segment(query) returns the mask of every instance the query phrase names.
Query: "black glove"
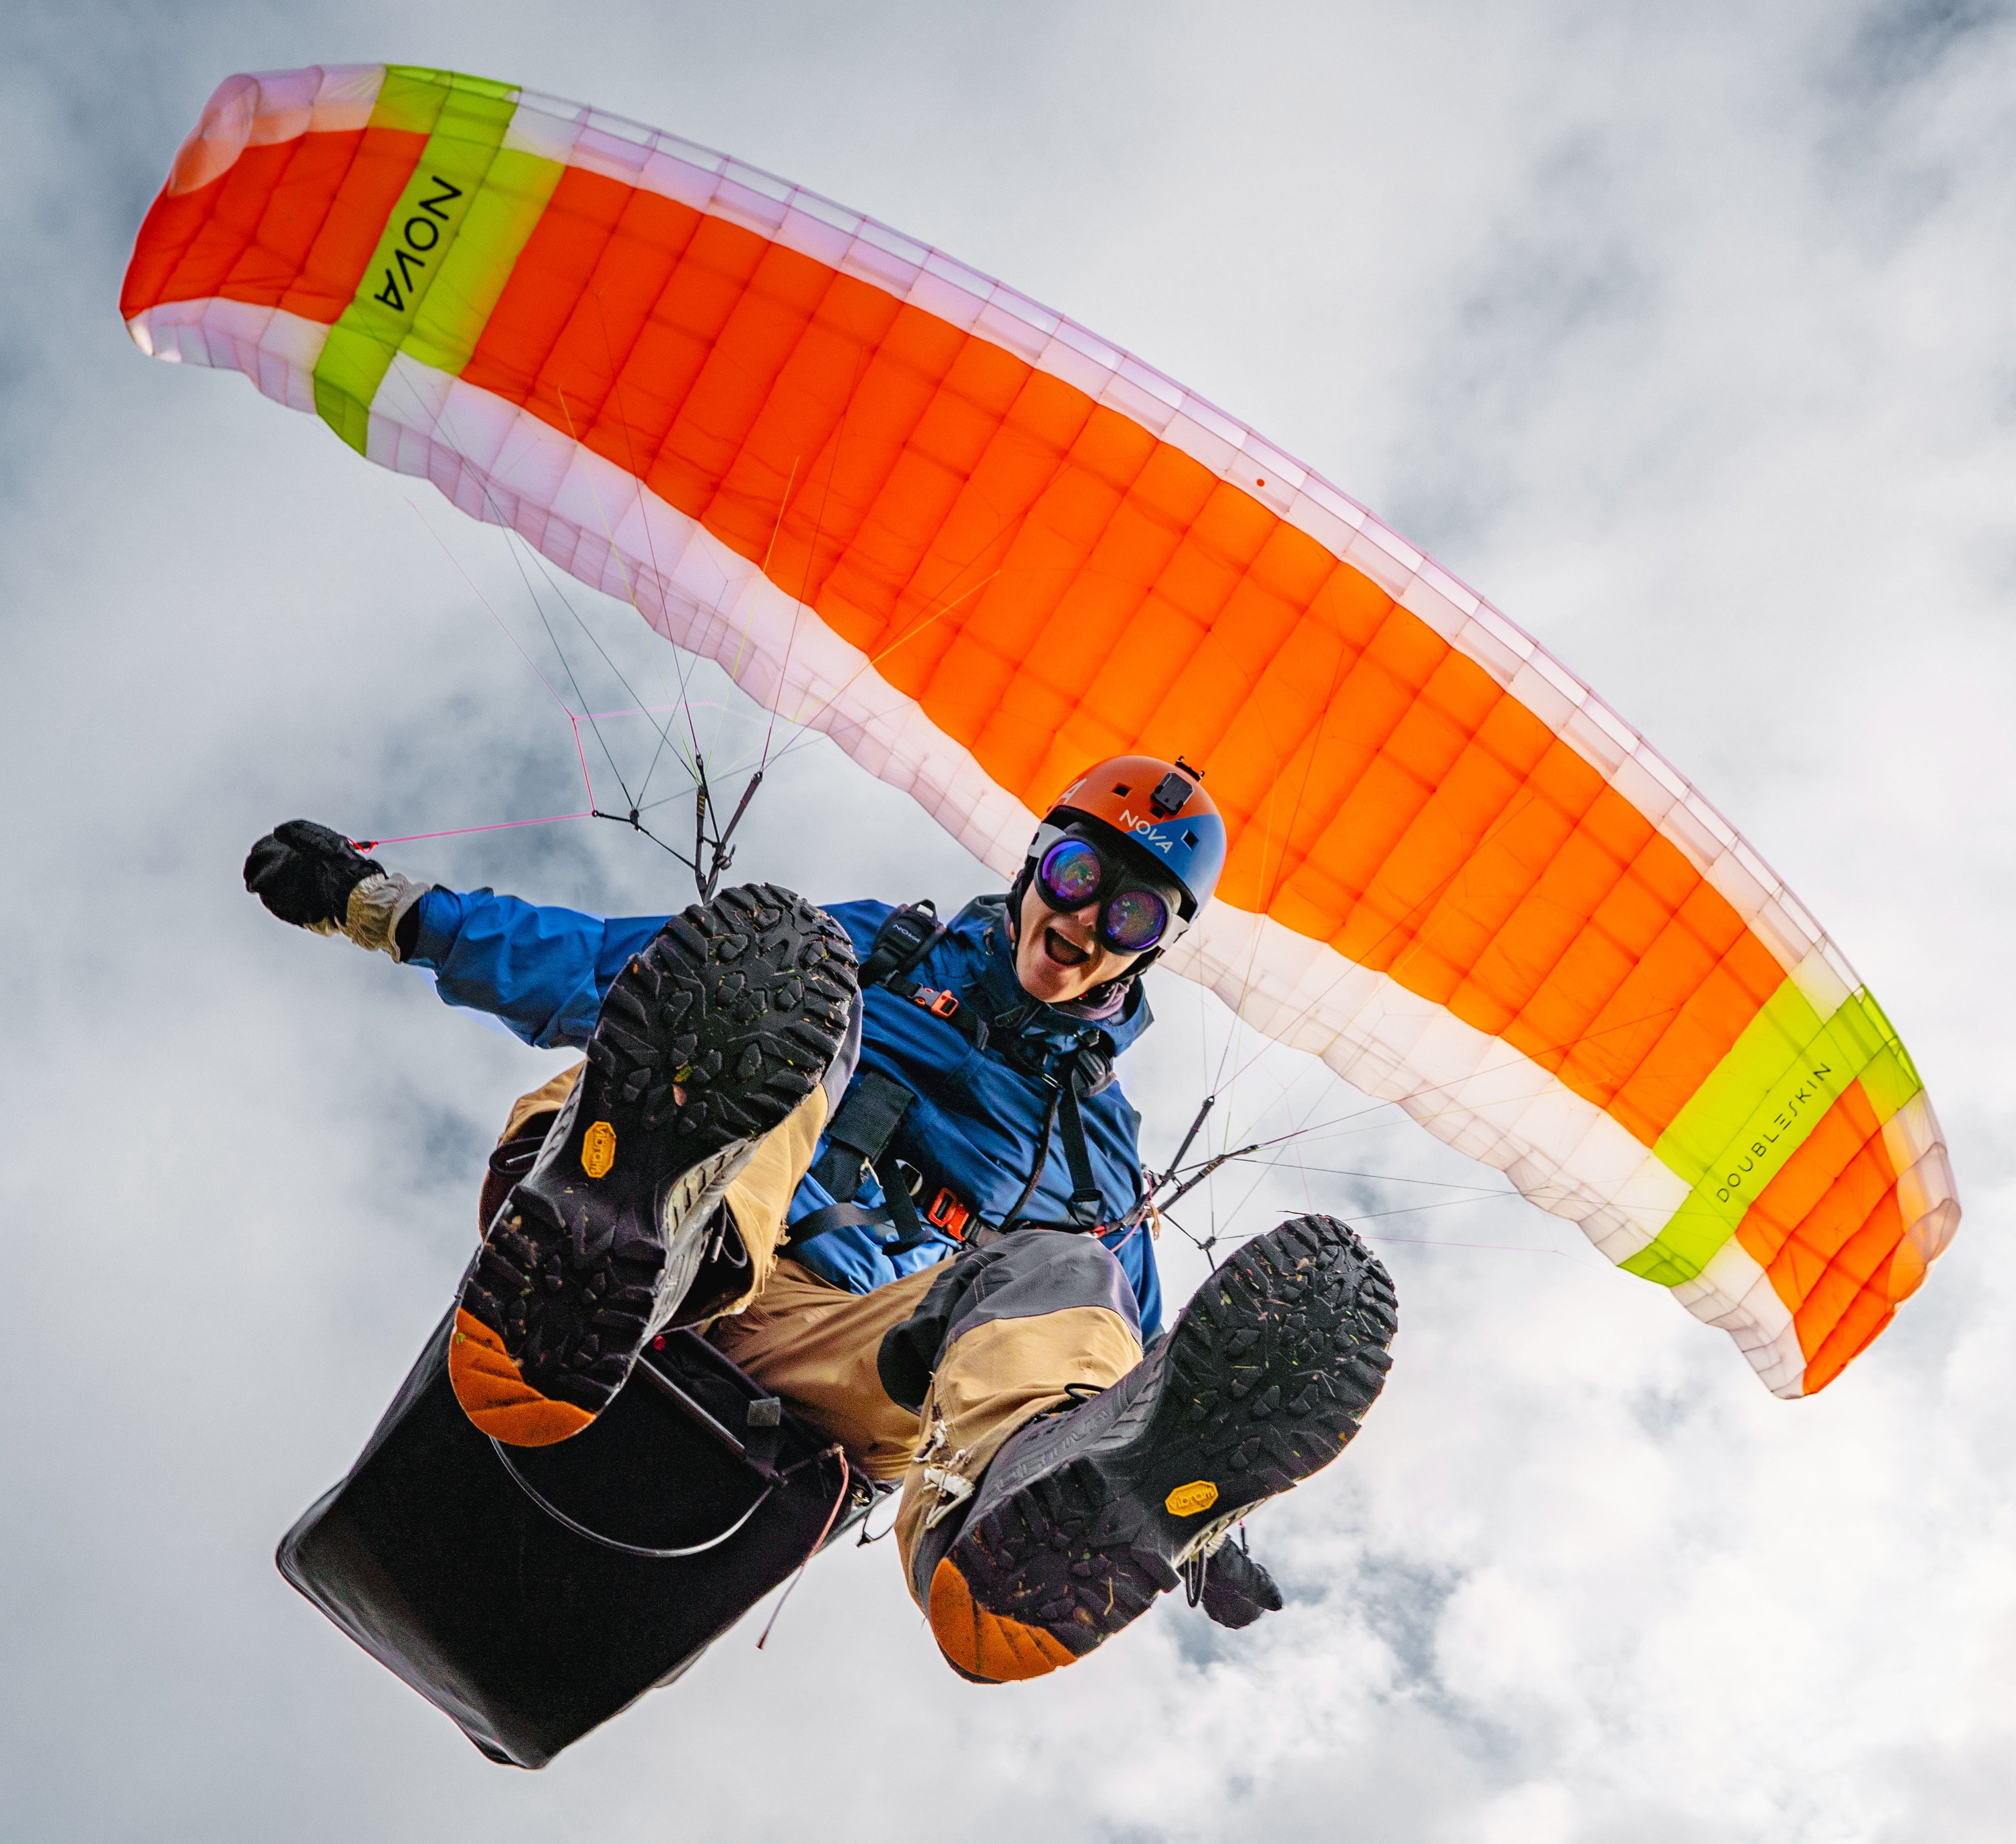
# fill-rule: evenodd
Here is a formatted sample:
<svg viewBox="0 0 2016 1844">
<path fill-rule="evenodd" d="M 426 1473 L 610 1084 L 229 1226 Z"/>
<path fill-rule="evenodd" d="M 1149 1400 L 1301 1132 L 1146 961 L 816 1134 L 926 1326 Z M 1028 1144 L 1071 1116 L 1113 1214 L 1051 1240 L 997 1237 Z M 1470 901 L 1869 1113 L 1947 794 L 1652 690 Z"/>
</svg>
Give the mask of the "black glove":
<svg viewBox="0 0 2016 1844">
<path fill-rule="evenodd" d="M 1280 1611 L 1284 1604 L 1278 1588 L 1266 1569 L 1244 1548 L 1228 1540 L 1207 1559 L 1199 1601 L 1212 1621 L 1229 1629 L 1240 1629 L 1258 1620 L 1263 1612 Z"/>
<path fill-rule="evenodd" d="M 367 877 L 383 873 L 383 866 L 358 851 L 342 834 L 311 822 L 297 819 L 281 824 L 253 846 L 243 869 L 245 886 L 279 919 L 298 927 L 343 926 L 351 890 Z"/>
</svg>

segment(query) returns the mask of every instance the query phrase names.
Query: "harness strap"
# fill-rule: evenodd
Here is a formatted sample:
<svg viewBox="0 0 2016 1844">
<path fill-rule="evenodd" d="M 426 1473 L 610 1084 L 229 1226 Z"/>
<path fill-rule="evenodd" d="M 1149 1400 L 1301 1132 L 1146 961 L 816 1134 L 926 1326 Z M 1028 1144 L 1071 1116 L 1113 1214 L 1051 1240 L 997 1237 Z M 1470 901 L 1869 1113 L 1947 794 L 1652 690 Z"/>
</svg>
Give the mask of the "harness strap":
<svg viewBox="0 0 2016 1844">
<path fill-rule="evenodd" d="M 844 1226 L 895 1227 L 898 1236 L 881 1245 L 886 1254 L 903 1253 L 938 1234 L 963 1241 L 968 1224 L 985 1228 L 949 1187 L 941 1186 L 921 1216 L 907 1185 L 884 1177 L 878 1166 L 915 1094 L 877 1071 L 858 1075 L 826 1129 L 825 1150 L 810 1174 L 837 1201 L 792 1224 L 784 1248 L 789 1250 Z M 1029 1178 L 1002 1226 L 1012 1229 L 1034 1198 L 1047 1167 L 1052 1133 L 1060 1128 L 1072 1188 L 1068 1206 L 1071 1228 L 1093 1232 L 1102 1227 L 1105 1201 L 1095 1179 L 1080 1107 L 1080 1093 L 1096 1093 L 1111 1081 L 1111 1059 L 1087 1041 L 1067 1054 L 1053 1077 L 1018 1054 L 1011 1034 L 1001 1053 L 1051 1089 Z M 949 932 L 927 899 L 897 906 L 879 927 L 858 975 L 862 991 L 879 986 L 950 1024 L 977 1050 L 988 1044 L 988 1020 L 949 989 L 937 992 L 908 977 Z M 872 1208 L 853 1202 L 863 1179 L 872 1172 L 884 1191 L 885 1205 Z"/>
<path fill-rule="evenodd" d="M 837 1229 L 854 1226 L 884 1226 L 891 1214 L 884 1207 L 861 1205 L 849 1202 L 831 1205 L 812 1212 L 790 1226 L 787 1247 L 797 1247 Z"/>
<path fill-rule="evenodd" d="M 1029 1178 L 1010 1210 L 1003 1216 L 1003 1230 L 1013 1228 L 1033 1198 L 1046 1167 L 1051 1134 L 1057 1121 L 1060 1098 L 1060 1090 L 1053 1090 L 1038 1136 L 1035 1158 Z"/>
<path fill-rule="evenodd" d="M 780 1252 L 787 1253 L 830 1231 L 850 1226 L 868 1226 L 879 1229 L 893 1225 L 898 1233 L 895 1240 L 880 1243 L 882 1252 L 891 1255 L 905 1252 L 933 1238 L 938 1233 L 934 1225 L 920 1217 L 907 1186 L 900 1182 L 884 1183 L 885 1203 L 880 1206 L 867 1206 L 849 1202 L 831 1205 L 811 1212 L 792 1225 Z"/>
<path fill-rule="evenodd" d="M 879 1071 L 867 1069 L 857 1075 L 826 1129 L 826 1148 L 811 1172 L 829 1194 L 841 1204 L 851 1201 L 862 1180 L 883 1155 L 902 1118 L 916 1097 L 912 1090 Z"/>
<path fill-rule="evenodd" d="M 1073 1223 L 1083 1230 L 1099 1226 L 1103 1217 L 1103 1198 L 1093 1176 L 1077 1090 L 1077 1064 L 1075 1058 L 1061 1086 L 1059 1119 L 1072 1187 L 1068 1208 Z"/>
<path fill-rule="evenodd" d="M 1067 1060 L 1054 1084 L 1039 1133 L 1033 1169 L 1014 1205 L 1004 1219 L 1003 1228 L 1014 1228 L 1035 1195 L 1046 1169 L 1053 1131 L 1060 1129 L 1065 1158 L 1072 1187 L 1068 1207 L 1072 1227 L 1086 1231 L 1100 1228 L 1104 1219 L 1104 1199 L 1094 1176 L 1080 1107 L 1079 1090 L 1084 1075 L 1082 1049 Z"/>
<path fill-rule="evenodd" d="M 864 990 L 906 974 L 919 963 L 949 931 L 938 921 L 934 902 L 928 900 L 898 906 L 879 927 L 859 974 L 859 985 Z"/>
<path fill-rule="evenodd" d="M 826 1148 L 810 1173 L 837 1202 L 812 1212 L 791 1226 L 783 1248 L 789 1251 L 843 1226 L 894 1227 L 897 1236 L 880 1245 L 886 1254 L 904 1253 L 932 1238 L 938 1226 L 921 1219 L 902 1173 L 909 1169 L 895 1161 L 886 1176 L 879 1167 L 902 1116 L 916 1098 L 913 1090 L 872 1069 L 858 1074 L 826 1129 Z M 905 977 L 949 931 L 938 920 L 934 903 L 927 900 L 897 906 L 879 927 L 858 976 L 862 991 L 881 986 L 968 1030 L 956 996 L 929 992 Z M 865 1176 L 873 1174 L 885 1194 L 884 1205 L 871 1208 L 852 1202 Z"/>
</svg>

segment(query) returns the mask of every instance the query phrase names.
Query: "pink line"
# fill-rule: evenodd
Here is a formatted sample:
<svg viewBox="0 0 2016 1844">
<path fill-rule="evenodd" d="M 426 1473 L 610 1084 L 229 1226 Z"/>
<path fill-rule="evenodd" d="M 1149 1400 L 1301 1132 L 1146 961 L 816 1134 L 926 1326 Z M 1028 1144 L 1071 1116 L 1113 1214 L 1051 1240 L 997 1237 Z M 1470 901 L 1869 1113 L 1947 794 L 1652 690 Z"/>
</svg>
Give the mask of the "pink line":
<svg viewBox="0 0 2016 1844">
<path fill-rule="evenodd" d="M 579 735 L 579 720 L 570 712 L 571 733 L 577 746 L 578 758 L 583 773 L 585 785 L 590 798 L 592 809 L 596 800 L 591 777 L 585 761 L 585 752 Z"/>
<path fill-rule="evenodd" d="M 514 827 L 553 823 L 594 816 L 590 811 L 565 815 L 499 823 L 410 835 L 351 842 L 362 848 L 371 849 L 380 845 L 424 841 Z"/>
<path fill-rule="evenodd" d="M 1566 1251 L 1535 1245 L 1507 1244 L 1484 1244 L 1469 1242 L 1445 1241 L 1379 1234 L 1362 1231 L 1366 1239 L 1382 1241 L 1403 1245 L 1481 1249 L 1503 1252 L 1529 1252 L 1553 1255 L 1568 1259 Z"/>
</svg>

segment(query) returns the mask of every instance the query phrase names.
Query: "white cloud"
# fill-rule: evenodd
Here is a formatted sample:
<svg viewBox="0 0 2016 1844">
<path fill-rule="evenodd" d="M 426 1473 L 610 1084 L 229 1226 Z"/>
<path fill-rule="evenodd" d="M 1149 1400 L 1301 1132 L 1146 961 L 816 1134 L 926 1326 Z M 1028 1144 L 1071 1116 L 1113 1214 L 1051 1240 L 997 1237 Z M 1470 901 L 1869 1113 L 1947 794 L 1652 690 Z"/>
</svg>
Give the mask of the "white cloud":
<svg viewBox="0 0 2016 1844">
<path fill-rule="evenodd" d="M 386 6 L 122 8 L 101 0 L 0 27 L 9 157 L 0 286 L 0 677 L 9 868 L 0 919 L 6 1298 L 0 1433 L 1 1785 L 23 1837 L 903 1836 L 1123 1840 L 1266 1835 L 1557 1844 L 1999 1839 L 2015 1785 L 2013 1286 L 1995 1248 L 2010 1198 L 2012 680 L 2011 37 L 2000 13 L 1964 8 L 1185 7 Z M 467 1248 L 479 1154 L 509 1098 L 552 1065 L 441 1010 L 410 975 L 273 926 L 236 885 L 244 845 L 290 812 L 392 833 L 567 809 L 578 783 L 569 731 L 394 484 L 236 382 L 144 362 L 113 311 L 128 240 L 177 140 L 225 73 L 387 53 L 531 79 L 727 147 L 938 242 L 1140 350 L 1339 481 L 1539 634 L 1737 818 L 1853 955 L 1913 1048 L 1946 1119 L 1969 1222 L 1929 1286 L 1870 1355 L 1813 1403 L 1772 1401 L 1725 1343 L 1516 1201 L 1456 1202 L 1474 1170 L 1380 1114 L 1346 1122 L 1301 1157 L 1381 1179 L 1272 1174 L 1237 1227 L 1314 1200 L 1388 1234 L 1404 1324 L 1393 1385 L 1349 1458 L 1252 1523 L 1291 1607 L 1239 1637 L 1173 1604 L 1061 1678 L 997 1692 L 959 1685 L 938 1665 L 885 1550 L 823 1559 L 761 1655 L 746 1633 L 536 1778 L 499 1773 L 284 1588 L 268 1561 L 277 1534 L 347 1464 L 437 1311 Z M 980 873 L 820 745 L 779 771 L 739 864 L 831 895 L 967 895 Z M 670 863 L 617 829 L 583 823 L 404 848 L 403 866 L 632 913 L 680 900 Z M 1129 1079 L 1165 1151 L 1188 1120 L 1212 1021 L 1176 988 Z M 500 611 L 530 617 L 497 538 L 423 509 Z M 1269 1057 L 1240 1080 L 1234 1121 L 1317 1094 L 1296 1058 Z M 1179 1295 L 1204 1271 L 1171 1236 L 1162 1246 Z"/>
</svg>

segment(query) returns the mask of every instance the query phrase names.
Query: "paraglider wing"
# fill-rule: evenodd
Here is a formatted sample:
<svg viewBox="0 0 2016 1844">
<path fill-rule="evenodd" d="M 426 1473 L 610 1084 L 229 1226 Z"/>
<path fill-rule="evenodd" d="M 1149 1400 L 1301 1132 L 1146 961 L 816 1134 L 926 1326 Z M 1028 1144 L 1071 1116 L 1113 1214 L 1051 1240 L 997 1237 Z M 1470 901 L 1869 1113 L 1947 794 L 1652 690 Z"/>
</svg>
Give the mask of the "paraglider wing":
<svg viewBox="0 0 2016 1844">
<path fill-rule="evenodd" d="M 1639 736 L 1517 628 L 1338 492 L 1171 380 L 1056 314 L 869 219 L 672 136 L 511 87 L 448 73 L 378 65 L 229 78 L 214 95 L 141 230 L 121 304 L 135 340 L 157 357 L 237 369 L 382 466 L 428 479 L 472 517 L 510 526 L 576 577 L 630 601 L 668 639 L 721 662 L 765 707 L 827 733 L 1005 875 L 1019 865 L 1037 812 L 1085 761 L 1132 751 L 1205 762 L 1230 834 L 1226 881 L 1172 962 L 1281 1041 L 1309 1050 L 1582 1229 L 1604 1253 L 1730 1332 L 1769 1386 L 1788 1397 L 1820 1388 L 1880 1331 L 1952 1236 L 1960 1215 L 1939 1125 L 1910 1057 L 1848 963 L 1756 854 Z"/>
</svg>

